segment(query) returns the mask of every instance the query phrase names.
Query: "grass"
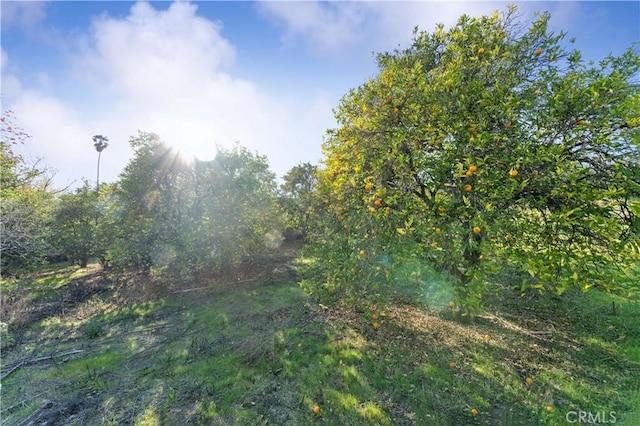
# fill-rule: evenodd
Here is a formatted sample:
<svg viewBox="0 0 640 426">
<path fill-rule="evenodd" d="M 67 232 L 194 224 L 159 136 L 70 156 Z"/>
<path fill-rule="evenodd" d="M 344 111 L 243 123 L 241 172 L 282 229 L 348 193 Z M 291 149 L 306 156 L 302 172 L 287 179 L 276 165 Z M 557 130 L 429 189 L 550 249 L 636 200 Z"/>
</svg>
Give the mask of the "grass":
<svg viewBox="0 0 640 426">
<path fill-rule="evenodd" d="M 18 281 L 2 283 L 3 304 L 2 320 L 9 323 L 10 343 L 2 352 L 2 372 L 19 362 L 55 355 L 49 359 L 25 364 L 2 381 L 2 424 L 17 424 L 26 419 L 61 424 L 237 424 L 462 425 L 567 425 L 566 414 L 575 411 L 615 413 L 618 424 L 639 425 L 640 385 L 640 305 L 600 293 L 573 294 L 561 299 L 552 296 L 518 295 L 503 290 L 492 298 L 488 314 L 465 326 L 453 320 L 451 309 L 396 303 L 383 310 L 362 306 L 334 310 L 316 305 L 302 293 L 291 271 L 291 258 L 279 256 L 260 268 L 246 265 L 223 277 L 211 277 L 198 283 L 175 283 L 164 277 L 110 276 L 94 267 L 84 271 L 73 268 L 45 271 Z M 31 312 L 20 319 L 13 309 L 22 306 L 21 300 L 30 300 Z M 373 314 L 378 316 L 379 329 L 373 329 Z M 42 404 L 44 398 L 53 402 L 47 409 Z M 322 409 L 317 415 L 312 410 L 316 404 Z"/>
</svg>

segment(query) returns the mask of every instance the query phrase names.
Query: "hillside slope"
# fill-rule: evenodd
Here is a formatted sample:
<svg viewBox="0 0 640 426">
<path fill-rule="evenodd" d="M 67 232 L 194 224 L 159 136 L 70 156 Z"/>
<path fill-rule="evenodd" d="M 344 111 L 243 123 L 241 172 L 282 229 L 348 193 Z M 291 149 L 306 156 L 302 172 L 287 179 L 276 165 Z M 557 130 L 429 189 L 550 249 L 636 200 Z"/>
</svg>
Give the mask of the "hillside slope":
<svg viewBox="0 0 640 426">
<path fill-rule="evenodd" d="M 490 312 L 467 326 L 452 320 L 452 311 L 398 301 L 384 310 L 368 305 L 331 309 L 311 302 L 297 285 L 296 247 L 287 247 L 267 258 L 253 259 L 219 275 L 186 282 L 160 276 L 112 275 L 93 265 L 83 271 L 73 267 L 53 268 L 16 281 L 2 281 L 2 321 L 9 323 L 9 333 L 3 333 L 2 370 L 2 424 L 114 424 L 245 424 L 304 425 L 317 423 L 343 425 L 394 424 L 478 425 L 565 424 L 581 411 L 618 424 L 640 425 L 640 306 L 617 300 L 598 293 L 566 299 L 512 295 L 506 291 L 492 298 Z"/>
</svg>

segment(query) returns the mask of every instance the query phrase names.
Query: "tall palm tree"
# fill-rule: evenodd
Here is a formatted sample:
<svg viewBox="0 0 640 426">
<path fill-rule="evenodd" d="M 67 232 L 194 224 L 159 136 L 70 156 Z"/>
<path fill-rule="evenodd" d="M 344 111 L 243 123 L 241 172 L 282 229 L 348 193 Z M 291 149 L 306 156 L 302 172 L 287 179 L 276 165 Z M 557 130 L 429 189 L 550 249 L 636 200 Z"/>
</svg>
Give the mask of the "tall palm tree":
<svg viewBox="0 0 640 426">
<path fill-rule="evenodd" d="M 99 190 L 99 177 L 100 163 L 101 153 L 104 149 L 108 147 L 108 138 L 102 135 L 95 135 L 92 139 L 94 143 L 94 147 L 95 147 L 98 153 L 97 174 L 97 180 L 96 187 L 97 193 Z"/>
</svg>

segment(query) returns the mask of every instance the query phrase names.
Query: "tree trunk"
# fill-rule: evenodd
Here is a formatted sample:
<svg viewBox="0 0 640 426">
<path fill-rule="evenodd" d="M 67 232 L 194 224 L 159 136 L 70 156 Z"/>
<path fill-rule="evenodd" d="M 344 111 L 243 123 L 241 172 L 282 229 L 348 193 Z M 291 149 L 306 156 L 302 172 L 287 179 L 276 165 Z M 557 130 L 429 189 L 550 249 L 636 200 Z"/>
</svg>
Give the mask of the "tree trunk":
<svg viewBox="0 0 640 426">
<path fill-rule="evenodd" d="M 99 191 L 99 175 L 100 165 L 101 151 L 98 151 L 99 156 L 98 154 L 97 171 L 96 190 L 97 194 Z"/>
</svg>

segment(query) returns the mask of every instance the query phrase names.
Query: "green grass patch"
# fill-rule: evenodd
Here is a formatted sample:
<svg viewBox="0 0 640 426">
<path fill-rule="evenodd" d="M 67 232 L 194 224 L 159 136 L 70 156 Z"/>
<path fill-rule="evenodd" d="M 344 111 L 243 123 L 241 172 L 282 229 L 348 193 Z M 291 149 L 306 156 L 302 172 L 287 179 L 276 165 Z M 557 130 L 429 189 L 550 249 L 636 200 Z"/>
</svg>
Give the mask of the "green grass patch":
<svg viewBox="0 0 640 426">
<path fill-rule="evenodd" d="M 50 354 L 69 354 L 25 364 L 3 380 L 2 416 L 10 424 L 19 423 L 38 409 L 43 398 L 54 402 L 50 413 L 63 411 L 82 424 L 131 424 L 146 425 L 177 424 L 315 424 L 386 425 L 407 424 L 468 425 L 566 424 L 566 414 L 573 410 L 616 412 L 621 424 L 637 424 L 640 395 L 638 348 L 640 326 L 638 305 L 609 295 L 595 292 L 571 294 L 563 298 L 501 294 L 489 314 L 465 326 L 453 320 L 449 307 L 440 308 L 447 297 L 445 281 L 422 272 L 416 275 L 415 289 L 401 288 L 401 302 L 414 290 L 424 295 L 415 304 L 392 304 L 384 312 L 358 306 L 348 309 L 322 309 L 306 297 L 297 282 L 269 279 L 247 285 L 232 285 L 165 295 L 152 294 L 144 301 L 133 285 L 137 299 L 131 302 L 125 288 L 118 291 L 119 302 L 100 290 L 78 299 L 73 307 L 47 311 L 15 336 L 20 342 L 3 354 L 3 373 L 18 362 Z M 24 281 L 24 297 L 29 299 L 39 285 L 60 292 L 66 288 L 62 278 L 30 278 Z M 100 282 L 94 272 L 85 276 L 88 282 Z M 372 328 L 372 313 L 376 313 L 379 329 Z M 438 300 L 434 309 L 429 300 Z"/>
<path fill-rule="evenodd" d="M 54 368 L 50 373 L 50 378 L 72 377 L 79 376 L 86 373 L 89 376 L 95 376 L 113 370 L 119 366 L 125 358 L 125 354 L 114 349 L 103 353 L 93 355 L 85 356 L 63 364 Z"/>
</svg>

